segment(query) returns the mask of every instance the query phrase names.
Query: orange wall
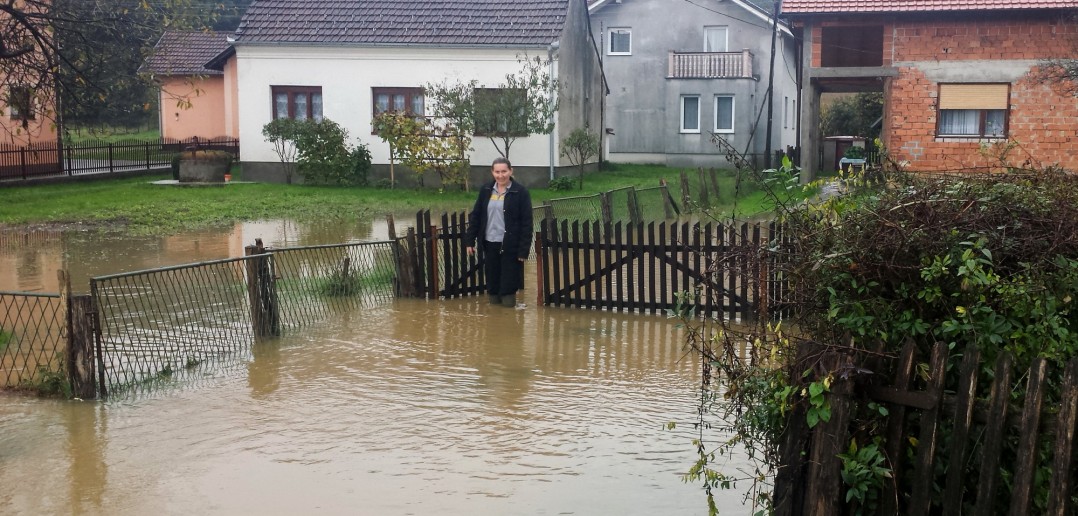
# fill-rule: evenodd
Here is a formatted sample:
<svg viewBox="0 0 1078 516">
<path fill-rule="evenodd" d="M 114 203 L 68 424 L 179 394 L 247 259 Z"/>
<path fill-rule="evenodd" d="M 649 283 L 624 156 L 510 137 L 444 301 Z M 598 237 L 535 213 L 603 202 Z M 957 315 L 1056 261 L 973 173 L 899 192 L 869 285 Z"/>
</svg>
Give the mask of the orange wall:
<svg viewBox="0 0 1078 516">
<path fill-rule="evenodd" d="M 225 98 L 225 79 L 221 76 L 211 76 L 202 78 L 182 77 L 165 77 L 160 80 L 161 133 L 164 138 L 184 139 L 196 136 L 210 138 L 230 135 L 226 132 L 225 121 L 226 117 Z M 191 105 L 180 105 L 181 102 L 189 102 Z"/>
<path fill-rule="evenodd" d="M 224 69 L 225 112 L 226 116 L 225 121 L 225 135 L 238 139 L 239 137 L 239 112 L 238 97 L 239 93 L 237 60 L 234 56 L 226 62 Z"/>
</svg>

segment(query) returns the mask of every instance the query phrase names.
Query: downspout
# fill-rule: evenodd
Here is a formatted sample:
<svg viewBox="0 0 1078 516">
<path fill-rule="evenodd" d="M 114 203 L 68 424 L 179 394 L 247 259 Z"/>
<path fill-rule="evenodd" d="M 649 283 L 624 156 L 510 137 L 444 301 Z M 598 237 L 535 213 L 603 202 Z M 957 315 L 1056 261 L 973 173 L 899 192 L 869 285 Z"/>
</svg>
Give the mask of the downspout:
<svg viewBox="0 0 1078 516">
<path fill-rule="evenodd" d="M 555 97 L 554 53 L 560 48 L 560 43 L 556 40 L 549 45 L 548 50 L 548 61 L 550 81 L 549 96 L 549 102 L 553 105 Z M 549 132 L 549 181 L 555 180 L 555 127 Z M 555 113 L 551 112 L 552 122 L 556 127 Z"/>
</svg>

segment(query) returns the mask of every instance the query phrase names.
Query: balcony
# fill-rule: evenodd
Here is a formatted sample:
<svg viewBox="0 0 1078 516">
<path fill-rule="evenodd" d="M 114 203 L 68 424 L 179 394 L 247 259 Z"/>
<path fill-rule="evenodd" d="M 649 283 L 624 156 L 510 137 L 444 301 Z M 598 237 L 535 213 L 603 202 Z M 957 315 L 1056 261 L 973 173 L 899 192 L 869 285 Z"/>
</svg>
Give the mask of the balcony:
<svg viewBox="0 0 1078 516">
<path fill-rule="evenodd" d="M 668 78 L 687 79 L 746 78 L 753 77 L 752 60 L 752 55 L 747 48 L 740 52 L 696 52 L 692 53 L 670 52 L 668 63 Z"/>
</svg>

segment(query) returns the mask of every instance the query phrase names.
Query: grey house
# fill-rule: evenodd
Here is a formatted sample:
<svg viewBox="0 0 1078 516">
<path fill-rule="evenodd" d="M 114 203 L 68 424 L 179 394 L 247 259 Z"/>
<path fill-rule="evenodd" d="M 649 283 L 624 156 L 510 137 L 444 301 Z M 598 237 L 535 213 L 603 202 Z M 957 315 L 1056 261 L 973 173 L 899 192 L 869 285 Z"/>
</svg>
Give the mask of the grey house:
<svg viewBox="0 0 1078 516">
<path fill-rule="evenodd" d="M 604 109 L 604 158 L 614 162 L 637 163 L 663 163 L 673 166 L 713 166 L 725 163 L 724 153 L 710 140 L 713 133 L 726 140 L 741 152 L 759 160 L 765 151 L 767 119 L 766 107 L 772 35 L 771 14 L 773 6 L 771 0 L 591 0 L 589 7 L 593 35 L 600 44 L 604 71 L 610 91 Z M 798 131 L 796 43 L 787 27 L 780 23 L 776 49 L 771 148 L 780 151 L 796 144 Z"/>
</svg>

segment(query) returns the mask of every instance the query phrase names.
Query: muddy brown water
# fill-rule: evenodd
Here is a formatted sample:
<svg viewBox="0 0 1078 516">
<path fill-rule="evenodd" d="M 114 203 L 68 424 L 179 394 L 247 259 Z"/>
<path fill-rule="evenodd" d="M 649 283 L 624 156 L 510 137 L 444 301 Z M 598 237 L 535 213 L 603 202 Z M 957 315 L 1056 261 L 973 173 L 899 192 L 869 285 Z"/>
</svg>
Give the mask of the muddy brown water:
<svg viewBox="0 0 1078 516">
<path fill-rule="evenodd" d="M 200 367 L 191 377 L 102 402 L 56 401 L 5 395 L 0 397 L 0 514 L 138 514 L 579 515 L 687 515 L 708 513 L 701 486 L 683 483 L 681 476 L 694 462 L 698 362 L 686 354 L 677 322 L 662 317 L 538 307 L 532 280 L 522 310 L 491 306 L 477 298 L 438 301 L 402 300 L 340 317 L 256 347 L 236 360 Z M 56 264 L 69 268 L 77 284 L 94 275 L 235 256 L 258 235 L 270 246 L 301 245 L 384 238 L 384 225 L 309 227 L 284 220 L 163 238 L 95 237 L 89 234 L 21 235 L 0 242 L 0 290 L 53 290 Z M 747 514 L 740 490 L 717 493 L 723 514 Z"/>
</svg>

